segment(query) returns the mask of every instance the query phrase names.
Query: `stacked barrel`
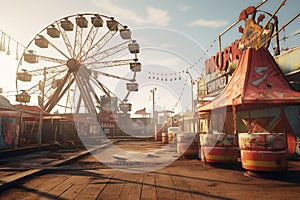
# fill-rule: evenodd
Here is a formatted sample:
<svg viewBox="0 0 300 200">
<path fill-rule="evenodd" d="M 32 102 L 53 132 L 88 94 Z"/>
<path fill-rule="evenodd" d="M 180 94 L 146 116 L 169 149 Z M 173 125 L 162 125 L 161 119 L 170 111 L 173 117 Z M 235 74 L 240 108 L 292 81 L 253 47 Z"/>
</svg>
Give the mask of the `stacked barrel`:
<svg viewBox="0 0 300 200">
<path fill-rule="evenodd" d="M 163 126 L 160 124 L 155 124 L 155 141 L 162 141 L 162 136 Z"/>
<path fill-rule="evenodd" d="M 183 132 L 181 133 L 177 133 L 177 152 L 181 157 L 186 158 L 198 158 L 199 150 L 199 140 L 198 135 L 197 133 L 189 132 Z"/>
<path fill-rule="evenodd" d="M 162 135 L 162 141 L 161 139 L 162 143 L 167 144 L 169 143 L 168 137 L 168 133 L 167 132 L 163 132 Z"/>
<path fill-rule="evenodd" d="M 168 142 L 171 144 L 176 144 L 177 142 L 176 133 L 174 132 L 169 132 L 168 135 Z"/>
<path fill-rule="evenodd" d="M 241 157 L 242 167 L 247 170 L 254 171 L 265 171 L 269 172 L 274 171 L 281 171 L 286 170 L 287 166 L 287 151 L 286 138 L 285 134 L 281 133 L 239 133 L 239 145 L 241 153 Z"/>
<path fill-rule="evenodd" d="M 201 156 L 201 160 L 208 163 L 230 163 L 237 162 L 238 158 L 238 142 L 237 135 L 226 134 L 224 133 L 219 133 L 215 134 L 200 134 Z"/>
<path fill-rule="evenodd" d="M 174 145 L 178 144 L 177 143 L 177 138 L 176 134 L 180 132 L 180 131 L 179 127 L 169 127 L 168 130 L 168 140 L 169 144 Z"/>
</svg>

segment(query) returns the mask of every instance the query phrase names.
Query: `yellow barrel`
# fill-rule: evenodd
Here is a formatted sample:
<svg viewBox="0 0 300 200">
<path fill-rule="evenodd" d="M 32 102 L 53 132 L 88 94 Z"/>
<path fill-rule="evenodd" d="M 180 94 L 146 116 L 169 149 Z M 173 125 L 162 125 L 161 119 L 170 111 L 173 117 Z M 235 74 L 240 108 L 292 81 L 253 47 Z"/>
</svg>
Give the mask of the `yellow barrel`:
<svg viewBox="0 0 300 200">
<path fill-rule="evenodd" d="M 241 157 L 242 167 L 247 170 L 256 171 L 265 171 L 269 172 L 276 171 L 283 171 L 287 169 L 287 152 L 286 150 L 280 151 L 266 151 L 246 150 L 241 150 Z"/>
<path fill-rule="evenodd" d="M 242 167 L 247 170 L 256 171 L 265 171 L 269 172 L 276 171 L 283 171 L 287 169 L 287 149 L 286 138 L 285 134 L 281 133 L 239 133 L 239 144 L 241 152 L 241 157 Z"/>
</svg>

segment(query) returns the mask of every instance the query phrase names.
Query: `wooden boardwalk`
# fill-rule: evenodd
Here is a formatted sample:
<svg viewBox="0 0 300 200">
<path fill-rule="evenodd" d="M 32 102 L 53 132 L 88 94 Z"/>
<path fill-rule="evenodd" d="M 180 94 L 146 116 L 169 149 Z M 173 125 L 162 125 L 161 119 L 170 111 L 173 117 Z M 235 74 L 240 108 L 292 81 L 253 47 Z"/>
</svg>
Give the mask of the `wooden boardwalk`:
<svg viewBox="0 0 300 200">
<path fill-rule="evenodd" d="M 279 174 L 270 178 L 257 178 L 245 176 L 245 172 L 240 166 L 226 167 L 205 166 L 202 162 L 196 159 L 190 160 L 179 159 L 168 166 L 155 171 L 140 173 L 131 173 L 110 168 L 99 163 L 94 157 L 90 156 L 78 162 L 49 170 L 44 174 L 27 179 L 22 181 L 0 194 L 0 199 L 40 200 L 41 199 L 76 199 L 80 200 L 97 199 L 126 199 L 130 200 L 141 199 L 181 199 L 185 200 L 190 199 L 256 199 L 297 199 L 300 195 L 300 166 L 299 162 L 289 162 L 289 171 Z"/>
</svg>

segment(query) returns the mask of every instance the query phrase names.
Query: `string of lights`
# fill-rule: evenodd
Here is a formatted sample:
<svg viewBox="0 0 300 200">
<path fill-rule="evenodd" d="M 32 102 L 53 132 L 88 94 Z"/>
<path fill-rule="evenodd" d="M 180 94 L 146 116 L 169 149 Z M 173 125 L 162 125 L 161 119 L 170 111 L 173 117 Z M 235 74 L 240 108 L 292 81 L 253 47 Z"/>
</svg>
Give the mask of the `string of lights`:
<svg viewBox="0 0 300 200">
<path fill-rule="evenodd" d="M 192 69 L 197 69 L 196 66 L 204 59 L 205 59 L 209 52 L 209 48 L 211 50 L 214 46 L 215 42 L 216 44 L 217 39 L 214 39 L 212 43 L 210 45 L 200 56 L 196 62 L 192 65 L 185 68 L 181 71 L 177 72 L 167 73 L 162 74 L 154 72 L 149 72 L 149 79 L 151 79 L 159 81 L 173 81 L 182 80 L 181 76 L 186 72 Z M 181 92 L 177 101 L 174 105 L 172 109 L 173 111 L 179 104 L 179 103 L 181 100 L 187 85 L 188 85 L 188 80 L 189 79 L 185 78 L 185 82 L 181 91 Z M 204 72 L 204 66 L 201 71 L 198 75 L 200 75 L 193 81 L 196 83 L 201 79 L 203 78 Z"/>
<path fill-rule="evenodd" d="M 185 89 L 188 84 L 187 82 L 189 81 L 186 79 L 185 78 L 185 82 L 182 89 L 178 99 L 177 100 L 177 101 L 173 107 L 172 110 L 176 110 L 174 109 L 178 106 L 181 99 L 184 93 Z"/>
<path fill-rule="evenodd" d="M 195 70 L 199 76 L 196 79 L 195 77 L 195 81 L 197 81 L 203 77 L 204 71 L 204 67 L 199 71 L 197 67 L 202 61 L 204 62 L 208 55 L 210 50 L 212 49 L 217 41 L 217 39 L 214 39 L 212 43 L 210 44 L 209 48 L 205 49 L 195 63 L 186 67 L 180 71 L 174 72 L 174 71 L 167 73 L 162 73 L 151 71 L 148 74 L 148 79 L 159 81 L 181 81 L 182 79 L 182 74 L 183 74 L 187 71 Z"/>
<path fill-rule="evenodd" d="M 4 32 L 5 31 L 0 30 L 0 36 L 1 34 L 0 43 L 0 51 L 5 52 L 7 53 L 5 54 L 9 56 L 12 55 L 12 48 L 15 48 L 14 52 L 16 61 L 17 60 L 19 60 L 19 53 L 24 51 L 25 47 L 24 45 L 20 43 L 16 40 Z"/>
<path fill-rule="evenodd" d="M 4 54 L 8 56 L 15 55 L 15 60 L 19 60 L 19 55 L 24 52 L 25 47 L 24 45 L 20 43 L 16 40 L 4 32 L 5 31 L 0 30 L 0 52 L 6 53 Z M 3 92 L 3 90 L 4 89 L 0 88 L 0 92 L 1 94 L 6 96 L 7 97 L 16 96 L 14 95 L 18 92 L 16 91 L 11 91 Z"/>
</svg>

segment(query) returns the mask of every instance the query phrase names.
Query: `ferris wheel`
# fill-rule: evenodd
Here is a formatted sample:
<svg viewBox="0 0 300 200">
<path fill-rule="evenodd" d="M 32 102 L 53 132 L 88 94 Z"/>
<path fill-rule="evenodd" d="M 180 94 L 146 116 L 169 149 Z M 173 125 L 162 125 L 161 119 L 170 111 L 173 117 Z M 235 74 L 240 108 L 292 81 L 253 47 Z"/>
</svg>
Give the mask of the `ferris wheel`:
<svg viewBox="0 0 300 200">
<path fill-rule="evenodd" d="M 138 90 L 138 84 L 135 82 L 136 78 L 136 73 L 141 71 L 141 64 L 138 60 L 137 56 L 140 50 L 139 45 L 132 37 L 130 29 L 126 26 L 121 24 L 112 17 L 99 14 L 84 13 L 68 16 L 56 21 L 45 28 L 35 36 L 25 49 L 19 61 L 16 79 L 16 86 L 18 93 L 16 96 L 16 101 L 27 104 L 33 104 L 42 106 L 45 111 L 50 112 L 63 109 L 63 112 L 75 113 L 82 112 L 94 112 L 100 110 L 107 110 L 127 112 L 131 110 L 131 105 L 128 101 L 129 94 Z"/>
</svg>

